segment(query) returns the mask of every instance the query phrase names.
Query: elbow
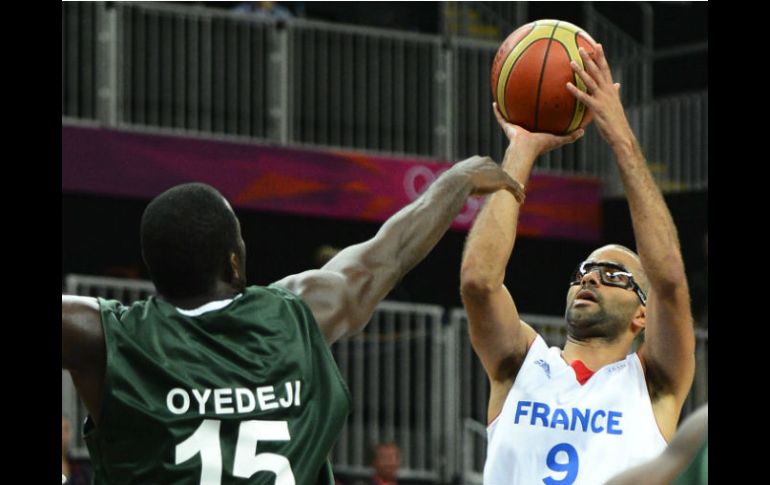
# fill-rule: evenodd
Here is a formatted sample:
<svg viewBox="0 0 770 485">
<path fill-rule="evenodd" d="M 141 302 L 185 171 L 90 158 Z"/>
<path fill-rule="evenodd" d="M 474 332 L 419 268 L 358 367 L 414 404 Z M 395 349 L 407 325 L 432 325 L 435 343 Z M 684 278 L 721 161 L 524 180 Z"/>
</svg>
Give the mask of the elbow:
<svg viewBox="0 0 770 485">
<path fill-rule="evenodd" d="M 497 281 L 493 278 L 480 272 L 475 268 L 464 265 L 461 271 L 461 294 L 463 298 L 469 297 L 476 298 L 483 296 L 488 295 L 500 287 L 501 283 Z"/>
<path fill-rule="evenodd" d="M 662 279 L 658 284 L 664 294 L 689 294 L 688 284 L 685 276 L 680 277 L 672 276 L 667 278 Z"/>
<path fill-rule="evenodd" d="M 657 275 L 650 283 L 659 290 L 662 294 L 677 294 L 683 292 L 687 292 L 688 286 L 687 278 L 683 268 L 670 267 L 668 270 Z"/>
<path fill-rule="evenodd" d="M 664 260 L 653 270 L 649 271 L 647 274 L 650 284 L 658 290 L 667 294 L 674 292 L 682 291 L 682 289 L 686 289 L 688 284 L 683 261 L 680 254 L 674 254 Z"/>
</svg>

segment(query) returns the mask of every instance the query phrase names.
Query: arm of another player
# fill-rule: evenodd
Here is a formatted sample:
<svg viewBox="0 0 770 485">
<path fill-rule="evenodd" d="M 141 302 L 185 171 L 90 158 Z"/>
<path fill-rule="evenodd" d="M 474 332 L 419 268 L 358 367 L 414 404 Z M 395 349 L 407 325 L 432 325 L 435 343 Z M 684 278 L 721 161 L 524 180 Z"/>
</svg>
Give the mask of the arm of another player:
<svg viewBox="0 0 770 485">
<path fill-rule="evenodd" d="M 641 354 L 646 365 L 654 403 L 667 409 L 661 426 L 673 434 L 679 413 L 693 380 L 695 363 L 694 354 L 695 343 L 688 288 L 676 227 L 660 191 L 656 185 L 640 147 L 626 118 L 619 94 L 620 84 L 614 83 L 602 46 L 598 44 L 595 63 L 582 48 L 580 52 L 586 70 L 573 63 L 573 68 L 586 84 L 589 94 L 579 91 L 570 83 L 567 88 L 593 111 L 595 123 L 601 135 L 613 150 L 629 204 L 638 253 L 650 284 L 650 293 L 646 310 L 646 329 L 644 350 Z"/>
<path fill-rule="evenodd" d="M 520 320 L 513 299 L 504 284 L 505 272 L 515 242 L 520 205 L 508 192 L 498 192 L 491 196 L 477 217 L 466 241 L 461 270 L 461 289 L 464 305 L 469 317 L 471 342 L 491 381 L 504 381 L 514 378 L 529 343 L 535 337 L 535 331 Z M 582 129 L 562 137 L 541 133 L 531 133 L 504 120 L 495 104 L 494 109 L 498 122 L 509 140 L 503 163 L 503 167 L 510 176 L 526 185 L 536 158 L 540 155 L 565 144 L 574 142 L 583 135 Z"/>
<path fill-rule="evenodd" d="M 606 485 L 633 485 L 641 483 L 649 485 L 663 485 L 670 484 L 692 461 L 705 439 L 708 428 L 708 405 L 706 404 L 686 419 L 667 448 L 655 459 L 626 471 L 610 480 Z"/>
<path fill-rule="evenodd" d="M 360 332 L 369 321 L 377 305 L 392 289 L 400 279 L 427 255 L 444 234 L 471 194 L 481 195 L 504 189 L 523 200 L 523 188 L 488 157 L 475 156 L 456 164 L 440 176 L 421 196 L 388 219 L 374 237 L 368 241 L 345 248 L 319 270 L 308 271 L 287 277 L 276 283 L 299 295 L 312 311 L 328 343 L 332 343 L 343 336 Z"/>
<path fill-rule="evenodd" d="M 106 363 L 106 352 L 99 305 L 96 298 L 66 295 L 62 295 L 62 369 L 69 370 L 81 397 L 92 416 L 97 422 L 100 409 L 102 384 Z"/>
</svg>

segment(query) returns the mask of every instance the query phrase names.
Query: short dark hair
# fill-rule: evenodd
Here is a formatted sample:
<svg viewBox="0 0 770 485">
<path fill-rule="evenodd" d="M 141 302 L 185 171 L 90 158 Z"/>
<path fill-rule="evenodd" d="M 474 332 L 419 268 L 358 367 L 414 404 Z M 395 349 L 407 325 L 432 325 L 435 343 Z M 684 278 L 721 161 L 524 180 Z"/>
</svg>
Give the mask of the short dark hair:
<svg viewBox="0 0 770 485">
<path fill-rule="evenodd" d="M 222 195 L 211 186 L 200 183 L 189 183 L 176 186 L 164 192 L 151 201 L 144 211 L 141 222 L 141 238 L 142 256 L 157 290 L 164 296 L 181 298 L 199 296 L 212 289 L 218 279 L 227 277 L 230 271 L 230 254 L 238 251 L 238 223 L 235 215 Z"/>
</svg>

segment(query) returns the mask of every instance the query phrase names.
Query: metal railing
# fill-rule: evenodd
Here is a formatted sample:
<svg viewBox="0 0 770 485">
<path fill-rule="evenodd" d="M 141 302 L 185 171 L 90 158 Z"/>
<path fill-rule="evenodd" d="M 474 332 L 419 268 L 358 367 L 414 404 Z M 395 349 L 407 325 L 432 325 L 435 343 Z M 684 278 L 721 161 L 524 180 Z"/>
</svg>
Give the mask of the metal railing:
<svg viewBox="0 0 770 485">
<path fill-rule="evenodd" d="M 296 20 L 287 24 L 290 40 L 289 59 L 290 68 L 287 83 L 290 87 L 291 111 L 291 141 L 306 144 L 345 147 L 383 152 L 435 157 L 439 153 L 436 144 L 436 106 L 445 101 L 439 98 L 440 87 L 434 78 L 439 66 L 441 54 L 438 37 L 377 29 L 348 27 L 342 28 L 336 24 Z"/>
<path fill-rule="evenodd" d="M 151 281 L 141 280 L 135 280 L 120 278 L 83 275 L 66 275 L 65 282 L 66 293 L 75 295 L 84 296 L 100 297 L 107 299 L 114 299 L 126 303 L 141 299 L 145 299 L 156 293 L 154 285 Z"/>
<path fill-rule="evenodd" d="M 465 485 L 483 485 L 483 470 L 486 459 L 487 443 L 487 430 L 485 425 L 471 418 L 465 418 L 462 422 L 462 442 L 463 446 L 461 483 Z"/>
<path fill-rule="evenodd" d="M 85 2 L 62 2 L 62 116 L 91 119 L 96 119 L 97 115 L 96 111 L 98 39 L 98 13 L 103 7 L 97 3 Z"/>
<path fill-rule="evenodd" d="M 126 123 L 162 127 L 171 127 L 195 132 L 218 133 L 264 138 L 271 136 L 270 129 L 277 112 L 273 103 L 279 100 L 279 83 L 270 78 L 279 70 L 274 53 L 280 49 L 280 35 L 272 24 L 261 19 L 248 19 L 232 14 L 209 15 L 206 10 L 169 8 L 161 5 L 148 9 L 129 4 L 116 3 L 114 14 L 118 20 L 117 41 L 121 54 L 116 67 L 120 73 L 119 120 Z"/>
<path fill-rule="evenodd" d="M 376 443 L 396 441 L 401 449 L 401 477 L 442 480 L 443 465 L 441 461 L 444 436 L 441 400 L 436 398 L 441 388 L 443 348 L 441 343 L 443 310 L 440 306 L 387 302 L 379 305 L 373 318 L 361 334 L 340 340 L 331 347 L 341 373 L 348 385 L 354 402 L 353 410 L 332 454 L 335 471 L 366 476 L 370 473 L 368 453 Z"/>
<path fill-rule="evenodd" d="M 596 41 L 601 43 L 605 48 L 611 66 L 614 81 L 622 84 L 621 95 L 624 106 L 633 107 L 652 101 L 652 59 L 650 49 L 643 44 L 638 42 L 595 9 L 590 2 L 585 2 L 584 7 L 584 13 L 586 20 L 584 27 Z M 635 14 L 643 17 L 638 10 Z M 637 8 L 636 5 L 629 8 Z"/>
<path fill-rule="evenodd" d="M 190 136 L 236 136 L 286 145 L 322 146 L 454 161 L 480 152 L 501 160 L 506 142 L 492 114 L 488 71 L 499 43 L 451 36 L 445 37 L 295 19 L 278 21 L 215 9 L 148 2 L 81 3 L 65 1 L 62 5 L 62 119 L 89 119 L 111 127 L 140 126 L 173 131 Z M 587 5 L 587 30 L 605 44 L 617 78 L 623 80 L 622 94 L 640 142 L 655 163 L 667 163 L 658 178 L 664 191 L 674 191 L 707 188 L 707 92 L 651 102 L 649 51 Z M 612 157 L 592 127 L 586 137 L 576 144 L 545 154 L 536 166 L 536 171 L 602 177 L 608 184 L 607 195 L 620 193 Z"/>
</svg>

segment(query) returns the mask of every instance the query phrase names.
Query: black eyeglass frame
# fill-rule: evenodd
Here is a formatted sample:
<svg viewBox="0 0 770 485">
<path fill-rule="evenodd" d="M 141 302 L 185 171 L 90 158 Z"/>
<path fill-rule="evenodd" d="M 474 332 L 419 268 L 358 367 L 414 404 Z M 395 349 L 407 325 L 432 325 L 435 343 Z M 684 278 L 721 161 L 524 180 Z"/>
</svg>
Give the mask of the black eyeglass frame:
<svg viewBox="0 0 770 485">
<path fill-rule="evenodd" d="M 583 277 L 590 272 L 598 272 L 601 281 L 603 285 L 628 289 L 632 289 L 637 295 L 642 305 L 646 306 L 646 302 L 647 298 L 645 293 L 636 282 L 632 273 L 625 266 L 611 262 L 593 261 L 587 260 L 580 263 L 574 272 L 569 286 L 580 285 Z M 605 275 L 601 268 L 606 267 L 618 270 L 618 272 L 628 277 L 628 283 L 621 283 L 610 281 L 606 278 L 611 275 Z M 612 273 L 613 276 L 618 273 Z"/>
</svg>

